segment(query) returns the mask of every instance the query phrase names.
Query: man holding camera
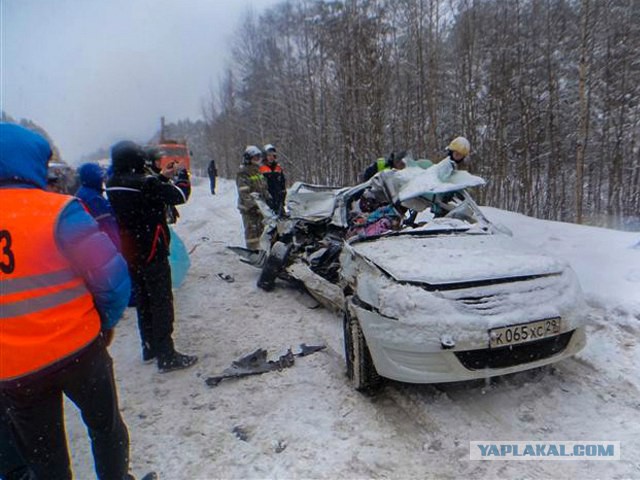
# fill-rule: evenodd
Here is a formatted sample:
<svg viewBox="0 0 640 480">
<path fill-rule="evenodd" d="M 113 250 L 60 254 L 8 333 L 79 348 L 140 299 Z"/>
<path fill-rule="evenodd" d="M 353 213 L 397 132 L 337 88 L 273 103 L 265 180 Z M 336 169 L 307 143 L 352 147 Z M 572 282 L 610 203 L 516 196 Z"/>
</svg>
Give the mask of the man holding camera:
<svg viewBox="0 0 640 480">
<path fill-rule="evenodd" d="M 171 180 L 181 167 L 173 162 L 162 168 L 158 174 L 151 174 L 144 164 L 150 160 L 148 154 L 138 145 L 130 141 L 121 141 L 111 148 L 113 175 L 107 182 L 107 193 L 118 222 L 124 255 L 128 264 L 136 296 L 138 323 L 141 338 L 143 361 L 156 360 L 160 373 L 187 368 L 196 363 L 197 357 L 179 353 L 175 350 L 172 337 L 174 318 L 174 312 L 171 282 L 171 271 L 168 259 L 170 235 L 167 223 L 167 211 L 173 206 L 185 203 L 189 197 L 191 188 L 188 176 L 177 176 L 181 180 L 175 183 Z"/>
</svg>

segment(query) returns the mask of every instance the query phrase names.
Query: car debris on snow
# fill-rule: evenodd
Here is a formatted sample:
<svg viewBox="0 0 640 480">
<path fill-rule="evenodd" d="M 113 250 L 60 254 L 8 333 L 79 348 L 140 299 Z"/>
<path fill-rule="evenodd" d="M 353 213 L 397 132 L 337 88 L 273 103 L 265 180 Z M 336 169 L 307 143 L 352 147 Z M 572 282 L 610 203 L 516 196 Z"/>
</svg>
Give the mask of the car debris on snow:
<svg viewBox="0 0 640 480">
<path fill-rule="evenodd" d="M 267 360 L 267 351 L 261 348 L 232 362 L 231 366 L 223 371 L 221 375 L 209 377 L 204 381 L 209 387 L 216 387 L 224 378 L 239 378 L 247 376 L 261 374 L 266 372 L 288 368 L 294 365 L 295 361 L 295 357 L 302 357 L 326 349 L 326 345 L 315 345 L 309 346 L 304 343 L 300 345 L 300 351 L 294 354 L 290 348 L 276 360 Z"/>
</svg>

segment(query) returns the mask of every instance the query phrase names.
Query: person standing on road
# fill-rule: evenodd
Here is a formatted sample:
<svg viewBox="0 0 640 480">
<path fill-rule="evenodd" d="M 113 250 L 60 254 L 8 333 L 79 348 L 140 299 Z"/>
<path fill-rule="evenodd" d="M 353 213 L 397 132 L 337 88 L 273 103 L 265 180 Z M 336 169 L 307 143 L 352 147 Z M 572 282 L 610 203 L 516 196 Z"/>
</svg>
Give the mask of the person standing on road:
<svg viewBox="0 0 640 480">
<path fill-rule="evenodd" d="M 243 155 L 243 163 L 238 171 L 236 181 L 238 192 L 238 208 L 242 216 L 246 246 L 249 249 L 258 250 L 260 247 L 260 239 L 263 229 L 263 216 L 256 201 L 256 197 L 269 205 L 271 203 L 271 199 L 266 182 L 263 176 L 260 172 L 260 165 L 262 157 L 262 151 L 257 147 L 252 145 L 247 147 Z"/>
<path fill-rule="evenodd" d="M 130 289 L 130 281 L 125 260 L 78 200 L 70 196 L 46 191 L 48 162 L 51 156 L 51 147 L 42 136 L 15 124 L 0 123 L 0 202 L 3 206 L 0 229 L 0 320 L 0 404 L 8 417 L 21 455 L 29 472 L 26 478 L 51 479 L 71 479 L 70 461 L 64 426 L 63 393 L 79 408 L 90 437 L 97 475 L 100 480 L 129 479 L 129 435 L 119 410 L 112 360 L 107 351 L 115 327 L 127 305 Z"/>
<path fill-rule="evenodd" d="M 217 172 L 216 164 L 214 159 L 213 159 L 209 162 L 208 166 L 207 171 L 210 182 L 210 190 L 212 195 L 215 195 Z"/>
<path fill-rule="evenodd" d="M 149 174 L 144 164 L 148 159 L 143 148 L 131 141 L 123 141 L 114 145 L 111 150 L 113 173 L 107 183 L 107 194 L 115 213 L 119 226 L 123 252 L 128 264 L 135 292 L 139 331 L 141 339 L 143 361 L 155 360 L 161 373 L 190 367 L 197 362 L 197 357 L 176 352 L 172 338 L 174 319 L 174 312 L 169 255 L 170 234 L 167 223 L 167 208 L 185 203 L 190 196 L 190 182 L 184 182 L 177 185 L 170 180 L 176 173 L 176 165 L 171 163 L 162 168 L 159 175 Z"/>
<path fill-rule="evenodd" d="M 286 196 L 286 179 L 282 168 L 277 159 L 277 150 L 272 144 L 268 144 L 263 147 L 264 159 L 260 168 L 260 172 L 266 180 L 268 189 L 271 197 L 271 201 L 269 205 L 276 215 L 280 216 L 284 211 L 284 204 Z"/>
</svg>

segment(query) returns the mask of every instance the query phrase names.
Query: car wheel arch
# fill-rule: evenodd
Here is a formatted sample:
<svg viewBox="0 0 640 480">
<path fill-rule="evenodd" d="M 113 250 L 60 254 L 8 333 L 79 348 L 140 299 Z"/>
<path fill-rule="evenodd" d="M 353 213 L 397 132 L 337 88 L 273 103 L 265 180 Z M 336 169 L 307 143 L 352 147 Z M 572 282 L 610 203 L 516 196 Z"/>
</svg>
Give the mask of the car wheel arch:
<svg viewBox="0 0 640 480">
<path fill-rule="evenodd" d="M 343 329 L 346 370 L 347 376 L 354 388 L 358 391 L 364 393 L 371 393 L 376 391 L 382 386 L 383 378 L 378 374 L 372 359 L 364 334 L 357 316 L 350 307 L 352 297 L 348 297 L 345 305 L 343 319 Z"/>
</svg>

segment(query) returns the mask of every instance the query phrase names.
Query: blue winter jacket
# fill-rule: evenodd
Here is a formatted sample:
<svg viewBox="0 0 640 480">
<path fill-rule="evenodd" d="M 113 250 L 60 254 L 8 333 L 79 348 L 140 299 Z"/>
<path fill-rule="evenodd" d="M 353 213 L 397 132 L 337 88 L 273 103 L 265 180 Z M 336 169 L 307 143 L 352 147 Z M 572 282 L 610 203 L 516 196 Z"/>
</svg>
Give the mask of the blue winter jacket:
<svg viewBox="0 0 640 480">
<path fill-rule="evenodd" d="M 98 224 L 100 229 L 107 234 L 119 251 L 121 251 L 121 244 L 118 226 L 113 210 L 108 200 L 104 197 L 103 192 L 104 171 L 100 166 L 94 163 L 85 163 L 78 168 L 78 173 L 81 185 L 75 196 L 82 200 Z"/>
<path fill-rule="evenodd" d="M 93 297 L 102 322 L 102 329 L 110 329 L 116 325 L 125 309 L 129 300 L 131 285 L 126 262 L 107 235 L 100 230 L 96 222 L 79 201 L 75 200 L 67 204 L 58 216 L 55 237 L 56 243 L 73 268 L 84 280 Z M 47 164 L 51 154 L 50 146 L 43 137 L 16 124 L 0 123 L 0 188 L 35 188 L 46 189 Z"/>
</svg>

